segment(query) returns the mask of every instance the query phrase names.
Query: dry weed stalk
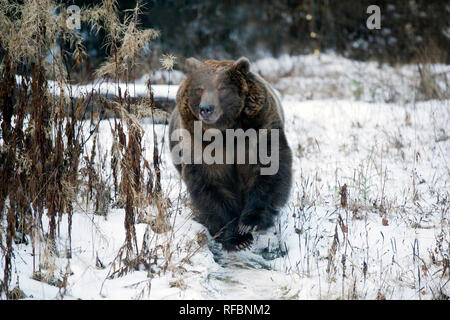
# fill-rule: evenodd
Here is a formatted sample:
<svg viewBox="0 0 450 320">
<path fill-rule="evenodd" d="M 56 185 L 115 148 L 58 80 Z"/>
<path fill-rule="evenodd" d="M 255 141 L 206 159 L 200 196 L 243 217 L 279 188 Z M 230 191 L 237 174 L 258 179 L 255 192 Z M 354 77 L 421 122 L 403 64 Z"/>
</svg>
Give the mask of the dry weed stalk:
<svg viewBox="0 0 450 320">
<path fill-rule="evenodd" d="M 88 137 L 84 137 L 84 117 L 94 93 L 79 96 L 76 103 L 72 94 L 73 70 L 86 56 L 80 33 L 66 26 L 66 7 L 51 0 L 27 0 L 20 2 L 0 1 L 0 55 L 3 59 L 0 68 L 0 112 L 1 117 L 0 156 L 0 248 L 4 262 L 3 278 L 0 284 L 0 297 L 12 297 L 10 289 L 13 249 L 13 241 L 20 243 L 31 241 L 33 257 L 40 258 L 42 242 L 45 255 L 58 255 L 59 222 L 65 214 L 68 220 L 68 239 L 67 258 L 71 258 L 71 243 L 73 203 L 78 200 L 79 189 L 85 189 L 86 202 L 94 201 L 96 212 L 106 213 L 111 195 L 101 172 L 106 165 L 106 157 L 96 153 L 96 146 L 100 143 L 96 134 L 101 117 Z M 111 153 L 111 163 L 115 201 L 122 199 L 125 205 L 126 256 L 129 260 L 138 250 L 134 226 L 136 212 L 151 202 L 146 192 L 155 195 L 155 191 L 160 189 L 160 177 L 157 173 L 158 183 L 154 186 L 152 169 L 144 159 L 141 143 L 143 131 L 134 115 L 128 90 L 122 94 L 118 83 L 118 94 L 115 107 L 120 113 L 120 119 L 114 119 L 114 141 Z M 151 41 L 159 35 L 154 29 L 138 30 L 139 1 L 134 10 L 120 21 L 116 1 L 104 0 L 101 5 L 83 9 L 81 19 L 97 32 L 103 27 L 106 31 L 109 56 L 106 62 L 95 74 L 102 78 L 128 81 L 136 68 L 135 57 Z M 87 142 L 93 136 L 93 145 L 90 155 L 80 159 Z M 33 258 L 33 274 L 51 266 L 37 262 Z M 51 76 L 57 85 L 50 91 L 48 80 Z M 48 229 L 43 224 L 45 214 L 48 218 Z M 156 157 L 155 169 L 159 166 L 160 159 Z"/>
<path fill-rule="evenodd" d="M 95 29 L 104 26 L 107 34 L 107 46 L 109 50 L 109 55 L 106 62 L 97 70 L 96 75 L 105 79 L 112 79 L 116 81 L 118 94 L 115 101 L 104 101 L 103 105 L 107 108 L 115 111 L 121 118 L 114 119 L 113 144 L 111 155 L 111 164 L 115 194 L 119 191 L 119 202 L 122 202 L 125 210 L 125 243 L 114 261 L 108 277 L 113 277 L 122 275 L 141 266 L 152 273 L 159 262 L 160 258 L 164 261 L 163 272 L 168 268 L 172 255 L 169 241 L 163 248 L 158 243 L 159 233 L 165 233 L 169 230 L 167 222 L 170 202 L 163 194 L 161 183 L 161 156 L 154 124 L 155 103 L 149 82 L 148 87 L 150 97 L 132 103 L 129 88 L 123 93 L 118 81 L 125 81 L 127 89 L 130 77 L 136 72 L 136 58 L 142 49 L 159 34 L 156 30 L 138 30 L 138 16 L 140 12 L 140 6 L 139 1 L 134 10 L 121 21 L 117 14 L 114 1 L 104 1 L 102 6 L 94 7 L 88 15 Z M 144 149 L 142 145 L 143 129 L 139 123 L 139 117 L 150 114 L 153 120 L 153 164 L 149 164 L 144 157 Z M 148 223 L 142 246 L 139 251 L 134 224 L 137 218 Z M 150 205 L 157 209 L 156 219 L 145 219 L 148 215 L 146 209 Z M 173 65 L 175 58 L 167 55 L 164 59 L 168 61 L 166 66 Z"/>
<path fill-rule="evenodd" d="M 2 160 L 0 165 L 3 169 L 0 203 L 0 215 L 7 211 L 7 222 L 5 262 L 4 276 L 0 292 L 8 292 L 11 271 L 12 239 L 18 242 L 27 242 L 30 235 L 34 257 L 37 236 L 43 228 L 42 217 L 46 213 L 49 223 L 47 235 L 49 249 L 56 253 L 55 240 L 57 236 L 58 222 L 63 213 L 68 213 L 70 221 L 72 212 L 71 200 L 73 192 L 66 192 L 77 183 L 78 159 L 79 152 L 74 141 L 75 120 L 66 118 L 64 100 L 60 99 L 58 106 L 48 90 L 47 73 L 51 67 L 45 58 L 58 41 L 67 41 L 73 43 L 80 39 L 79 35 L 67 29 L 64 19 L 54 16 L 55 10 L 63 8 L 49 0 L 39 1 L 28 0 L 21 3 L 11 3 L 7 1 L 0 1 L 0 42 L 3 58 L 3 65 L 0 79 L 2 127 Z M 53 60 L 53 70 L 59 70 L 59 79 L 63 82 L 67 75 L 60 56 Z M 33 273 L 37 264 L 33 260 Z M 13 127 L 11 122 L 13 115 L 15 122 Z M 24 121 L 27 116 L 29 121 Z"/>
</svg>

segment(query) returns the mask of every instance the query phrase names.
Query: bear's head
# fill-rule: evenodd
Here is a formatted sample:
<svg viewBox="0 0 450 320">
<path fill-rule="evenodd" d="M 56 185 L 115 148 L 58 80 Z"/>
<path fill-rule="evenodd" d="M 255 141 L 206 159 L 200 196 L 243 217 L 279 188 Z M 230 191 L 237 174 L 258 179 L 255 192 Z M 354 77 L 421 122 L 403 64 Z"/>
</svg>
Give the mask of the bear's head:
<svg viewBox="0 0 450 320">
<path fill-rule="evenodd" d="M 247 78 L 249 73 L 250 63 L 247 58 L 243 57 L 235 61 L 225 60 L 227 61 L 209 60 L 202 62 L 194 58 L 190 58 L 186 60 L 186 70 L 189 74 L 180 89 L 179 106 L 181 113 L 192 120 L 201 120 L 206 128 L 211 127 L 221 130 L 232 127 L 236 119 L 241 113 L 244 107 L 248 91 Z"/>
</svg>

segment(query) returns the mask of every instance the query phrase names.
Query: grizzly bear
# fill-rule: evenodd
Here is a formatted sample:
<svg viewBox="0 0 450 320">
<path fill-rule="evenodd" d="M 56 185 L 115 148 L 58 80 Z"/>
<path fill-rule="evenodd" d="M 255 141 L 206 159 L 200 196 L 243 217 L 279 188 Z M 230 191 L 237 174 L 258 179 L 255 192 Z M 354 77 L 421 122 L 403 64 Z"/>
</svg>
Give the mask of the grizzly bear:
<svg viewBox="0 0 450 320">
<path fill-rule="evenodd" d="M 189 151 L 182 149 L 186 156 L 190 152 L 193 157 L 206 150 L 209 142 L 202 139 L 197 150 L 195 146 L 196 123 L 202 134 L 212 128 L 216 140 L 225 139 L 230 129 L 243 131 L 250 130 L 265 133 L 251 143 L 249 134 L 243 145 L 235 135 L 230 145 L 228 141 L 219 141 L 219 146 L 228 146 L 214 149 L 213 156 L 222 156 L 227 159 L 226 163 L 209 163 L 190 160 L 174 163 L 184 182 L 193 204 L 195 219 L 206 227 L 213 238 L 222 244 L 222 248 L 228 251 L 240 250 L 249 247 L 253 241 L 252 232 L 263 231 L 272 226 L 280 208 L 287 203 L 291 187 L 292 155 L 284 131 L 284 116 L 279 99 L 270 85 L 260 76 L 250 70 L 250 61 L 243 57 L 235 61 L 227 60 L 222 61 L 214 60 L 200 61 L 191 57 L 186 60 L 188 75 L 179 88 L 176 98 L 176 107 L 171 115 L 169 126 L 170 148 L 172 155 L 178 142 L 181 141 L 190 147 Z M 270 155 L 277 155 L 277 171 L 269 174 L 262 174 L 262 170 L 268 167 L 267 161 L 263 161 L 259 153 L 255 162 L 247 161 L 250 156 L 250 150 L 257 151 L 270 150 Z M 182 128 L 193 141 L 184 141 L 187 134 L 182 134 L 179 140 L 173 138 L 173 132 Z M 243 148 L 246 161 L 236 161 L 237 153 Z M 263 140 L 266 145 L 262 146 Z"/>
</svg>

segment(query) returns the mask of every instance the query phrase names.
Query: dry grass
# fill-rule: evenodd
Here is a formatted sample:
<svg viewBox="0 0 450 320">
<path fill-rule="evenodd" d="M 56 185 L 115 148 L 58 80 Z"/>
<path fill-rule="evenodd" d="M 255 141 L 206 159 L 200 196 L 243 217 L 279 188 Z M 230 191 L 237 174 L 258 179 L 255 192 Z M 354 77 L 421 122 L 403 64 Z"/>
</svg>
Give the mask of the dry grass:
<svg viewBox="0 0 450 320">
<path fill-rule="evenodd" d="M 59 224 L 64 215 L 68 220 L 68 243 L 64 252 L 68 259 L 72 257 L 71 240 L 72 217 L 74 208 L 84 202 L 85 211 L 107 216 L 110 206 L 125 207 L 125 243 L 116 260 L 119 271 L 110 275 L 124 274 L 140 263 L 149 267 L 152 251 L 158 254 L 149 242 L 144 253 L 139 251 L 134 227 L 136 216 L 145 215 L 145 210 L 151 203 L 159 208 L 156 222 L 167 219 L 167 204 L 161 188 L 159 162 L 161 157 L 155 140 L 152 166 L 144 159 L 141 139 L 144 132 L 137 118 L 154 113 L 153 96 L 131 104 L 129 91 L 119 93 L 111 102 L 91 94 L 77 97 L 67 96 L 61 88 L 68 88 L 70 93 L 74 77 L 71 73 L 74 67 L 81 64 L 87 55 L 80 33 L 67 27 L 65 6 L 50 0 L 29 0 L 19 3 L 0 0 L 0 40 L 2 61 L 0 79 L 1 108 L 0 181 L 0 249 L 2 253 L 3 276 L 0 285 L 0 297 L 13 298 L 23 297 L 18 286 L 11 287 L 11 273 L 14 244 L 31 242 L 34 257 L 38 257 L 40 261 L 33 261 L 33 274 L 36 279 L 49 283 L 57 279 L 61 297 L 65 295 L 70 262 L 60 278 L 55 278 L 54 257 L 63 255 L 59 238 Z M 140 2 L 120 20 L 116 1 L 106 0 L 100 5 L 82 9 L 82 22 L 91 26 L 91 32 L 105 29 L 109 55 L 106 62 L 93 75 L 103 80 L 128 81 L 135 78 L 136 59 L 149 42 L 159 36 L 159 32 L 153 29 L 139 30 Z M 112 149 L 104 152 L 98 134 L 98 127 L 104 112 L 109 109 L 121 116 L 114 119 L 111 131 L 114 138 Z M 85 112 L 94 98 L 102 107 L 100 114 L 84 122 Z M 46 81 L 54 78 L 62 91 L 49 93 Z M 176 58 L 168 54 L 164 59 L 166 68 L 171 69 Z M 43 226 L 43 216 L 48 216 L 49 226 Z M 84 135 L 86 124 L 90 126 L 89 135 Z M 111 175 L 105 175 L 109 163 Z M 170 260 L 167 247 L 163 253 Z"/>
</svg>

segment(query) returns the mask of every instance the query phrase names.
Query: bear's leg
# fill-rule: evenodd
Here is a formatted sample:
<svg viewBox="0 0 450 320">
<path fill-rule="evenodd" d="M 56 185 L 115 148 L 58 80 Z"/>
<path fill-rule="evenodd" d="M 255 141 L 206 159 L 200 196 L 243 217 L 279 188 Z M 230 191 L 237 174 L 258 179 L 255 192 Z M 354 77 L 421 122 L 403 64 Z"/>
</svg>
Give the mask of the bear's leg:
<svg viewBox="0 0 450 320">
<path fill-rule="evenodd" d="M 238 231 L 240 234 L 244 234 L 248 232 L 257 231 L 262 231 L 267 229 L 273 226 L 274 222 L 274 217 L 279 213 L 278 209 L 273 207 L 272 201 L 270 195 L 263 191 L 257 190 L 252 190 L 249 196 L 249 201 L 242 213 L 239 222 Z"/>
<path fill-rule="evenodd" d="M 183 175 L 194 206 L 197 212 L 197 220 L 207 228 L 213 238 L 222 244 L 224 249 L 228 251 L 243 249 L 251 245 L 253 238 L 250 233 L 244 234 L 239 234 L 237 228 L 239 220 L 239 215 L 243 205 L 243 192 L 236 186 L 235 179 L 228 179 L 216 180 L 205 174 L 204 168 L 200 165 L 186 165 L 183 171 Z"/>
<path fill-rule="evenodd" d="M 292 154 L 285 137 L 284 132 L 281 132 L 279 143 L 279 170 L 273 175 L 258 175 L 252 188 L 249 193 L 247 204 L 241 214 L 238 227 L 239 233 L 244 234 L 248 232 L 260 230 L 265 230 L 272 226 L 274 222 L 274 218 L 279 212 L 279 208 L 286 204 L 288 199 L 291 185 L 292 165 Z"/>
</svg>

